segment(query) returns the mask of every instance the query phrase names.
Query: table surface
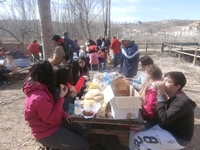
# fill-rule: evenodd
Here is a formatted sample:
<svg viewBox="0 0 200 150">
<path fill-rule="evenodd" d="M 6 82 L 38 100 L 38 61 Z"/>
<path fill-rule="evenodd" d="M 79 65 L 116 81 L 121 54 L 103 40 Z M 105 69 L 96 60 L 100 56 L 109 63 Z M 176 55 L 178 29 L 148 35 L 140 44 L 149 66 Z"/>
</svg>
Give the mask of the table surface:
<svg viewBox="0 0 200 150">
<path fill-rule="evenodd" d="M 94 117 L 87 119 L 86 119 L 81 115 L 77 115 L 73 114 L 71 117 L 74 122 L 90 123 L 93 124 L 103 124 L 118 125 L 142 125 L 144 121 L 140 112 L 139 113 L 139 117 L 136 119 L 125 119 L 115 120 L 114 118 L 107 115 L 104 117 L 100 117 L 96 115 Z"/>
</svg>

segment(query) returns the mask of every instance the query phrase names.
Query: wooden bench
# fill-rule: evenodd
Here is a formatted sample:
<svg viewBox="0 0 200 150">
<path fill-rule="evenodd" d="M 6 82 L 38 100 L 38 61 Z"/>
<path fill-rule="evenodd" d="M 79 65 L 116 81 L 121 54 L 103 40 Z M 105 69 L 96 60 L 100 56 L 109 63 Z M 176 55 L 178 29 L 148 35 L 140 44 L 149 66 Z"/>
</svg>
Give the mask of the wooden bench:
<svg viewBox="0 0 200 150">
<path fill-rule="evenodd" d="M 96 114 L 93 118 L 87 119 L 86 119 L 82 116 L 73 114 L 71 117 L 74 122 L 84 123 L 88 123 L 91 124 L 91 127 L 88 132 L 90 134 L 95 134 L 112 135 L 116 135 L 118 138 L 122 146 L 127 147 L 128 147 L 129 142 L 129 138 L 130 128 L 129 128 L 131 125 L 138 126 L 142 125 L 144 121 L 143 120 L 142 116 L 139 112 L 139 116 L 138 119 L 128 119 L 116 120 L 111 117 L 107 115 L 104 117 L 98 117 Z"/>
<path fill-rule="evenodd" d="M 16 72 L 15 72 L 12 76 L 4 75 L 7 76 L 10 81 L 12 82 L 18 80 L 24 80 L 27 75 L 27 74 L 29 71 L 31 67 L 32 66 L 27 66 L 29 67 L 22 68 L 18 68 Z"/>
</svg>

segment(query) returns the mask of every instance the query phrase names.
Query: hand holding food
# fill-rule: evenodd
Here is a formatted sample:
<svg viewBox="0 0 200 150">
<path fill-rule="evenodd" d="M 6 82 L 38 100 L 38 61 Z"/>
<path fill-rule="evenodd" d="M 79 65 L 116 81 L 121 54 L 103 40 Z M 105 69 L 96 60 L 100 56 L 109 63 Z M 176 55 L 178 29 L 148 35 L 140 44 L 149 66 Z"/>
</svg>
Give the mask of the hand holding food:
<svg viewBox="0 0 200 150">
<path fill-rule="evenodd" d="M 68 89 L 65 85 L 61 84 L 60 85 L 60 97 L 64 97 L 68 92 Z"/>
<path fill-rule="evenodd" d="M 85 75 L 83 76 L 84 80 L 87 80 L 85 81 L 89 80 L 89 77 Z"/>
<path fill-rule="evenodd" d="M 71 92 L 75 92 L 77 95 L 77 92 L 74 86 L 71 86 L 69 90 L 70 94 Z"/>
<path fill-rule="evenodd" d="M 77 93 L 73 91 L 69 93 L 70 96 L 74 98 L 77 96 Z"/>
</svg>

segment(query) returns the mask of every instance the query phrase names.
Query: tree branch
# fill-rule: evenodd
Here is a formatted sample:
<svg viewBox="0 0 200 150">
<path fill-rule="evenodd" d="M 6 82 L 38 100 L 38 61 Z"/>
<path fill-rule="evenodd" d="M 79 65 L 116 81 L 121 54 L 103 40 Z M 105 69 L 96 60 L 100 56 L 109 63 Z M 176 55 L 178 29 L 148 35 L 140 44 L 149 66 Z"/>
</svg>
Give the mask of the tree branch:
<svg viewBox="0 0 200 150">
<path fill-rule="evenodd" d="M 23 44 L 13 33 L 8 30 L 3 28 L 4 27 L 0 27 L 0 29 L 5 31 L 9 33 L 21 44 Z"/>
</svg>

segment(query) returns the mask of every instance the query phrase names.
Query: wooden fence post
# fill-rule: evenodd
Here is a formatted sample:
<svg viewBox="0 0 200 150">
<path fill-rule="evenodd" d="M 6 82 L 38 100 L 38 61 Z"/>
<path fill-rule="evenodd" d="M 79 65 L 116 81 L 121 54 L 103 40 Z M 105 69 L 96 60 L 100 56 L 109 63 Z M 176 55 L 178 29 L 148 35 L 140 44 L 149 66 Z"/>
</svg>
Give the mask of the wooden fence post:
<svg viewBox="0 0 200 150">
<path fill-rule="evenodd" d="M 161 48 L 161 51 L 163 54 L 164 50 L 164 43 L 163 41 Z"/>
<path fill-rule="evenodd" d="M 179 60 L 181 60 L 182 53 L 183 47 L 183 46 L 182 44 L 180 49 L 179 56 Z"/>
<path fill-rule="evenodd" d="M 169 55 L 171 55 L 172 45 L 171 43 L 169 47 L 170 48 L 169 51 Z"/>
<path fill-rule="evenodd" d="M 197 58 L 196 55 L 197 57 L 198 48 L 198 46 L 195 51 L 193 62 L 193 65 L 197 64 L 196 63 Z"/>
<path fill-rule="evenodd" d="M 145 50 L 147 55 L 148 43 L 147 41 L 146 45 L 146 49 Z"/>
</svg>

